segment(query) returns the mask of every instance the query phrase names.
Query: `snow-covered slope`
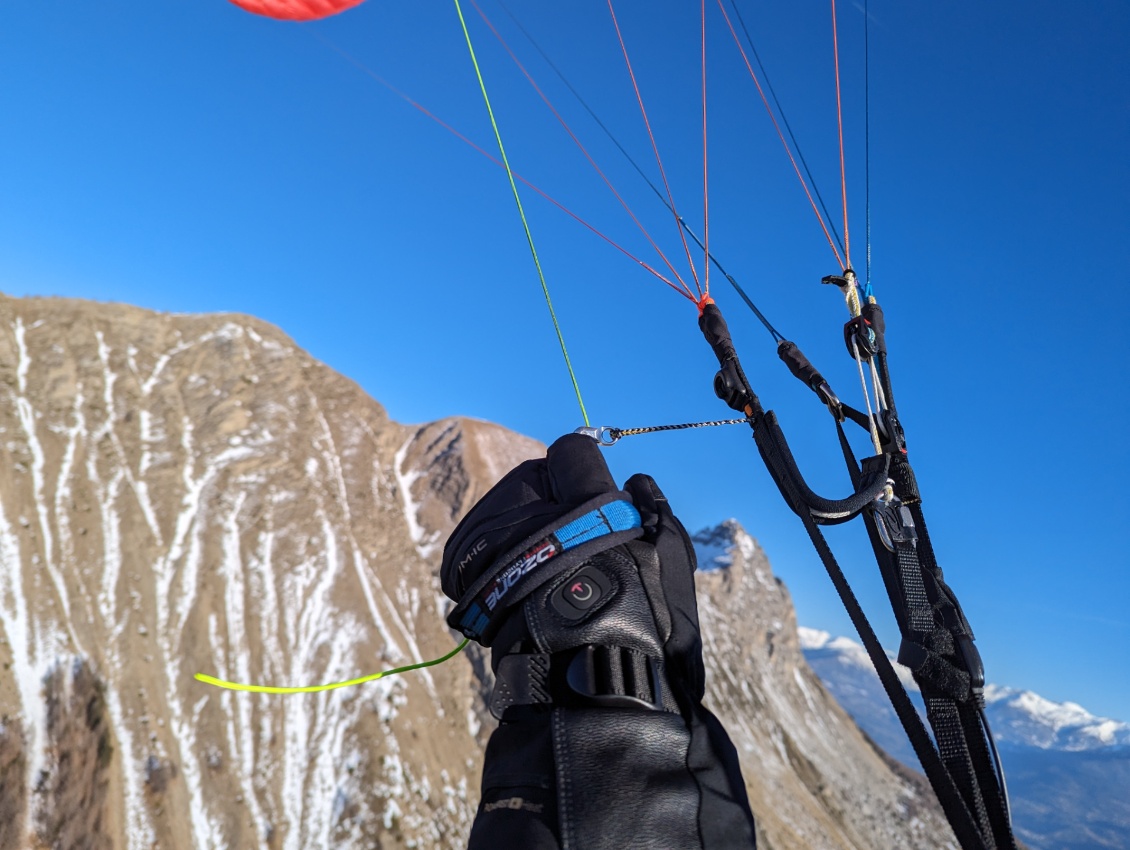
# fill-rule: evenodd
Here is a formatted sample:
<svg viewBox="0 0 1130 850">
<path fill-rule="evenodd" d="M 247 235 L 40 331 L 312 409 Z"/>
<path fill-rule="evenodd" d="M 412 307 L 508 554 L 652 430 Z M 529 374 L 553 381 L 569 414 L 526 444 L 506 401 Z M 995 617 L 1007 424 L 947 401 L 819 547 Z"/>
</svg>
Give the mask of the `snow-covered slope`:
<svg viewBox="0 0 1130 850">
<path fill-rule="evenodd" d="M 162 848 L 457 846 L 475 809 L 474 775 L 480 756 L 478 680 L 468 662 L 343 690 L 289 697 L 237 694 L 194 682 L 196 671 L 240 682 L 293 685 L 318 684 L 438 656 L 455 643 L 441 616 L 446 606 L 435 579 L 434 552 L 459 512 L 491 483 L 475 446 L 501 428 L 459 419 L 413 429 L 396 424 L 352 383 L 306 355 L 275 328 L 245 316 L 165 316 L 119 305 L 0 298 L 0 715 L 0 847 L 27 848 L 30 833 L 50 847 Z M 488 463 L 507 463 L 542 450 L 537 443 L 509 434 L 509 457 L 492 451 Z"/>
<path fill-rule="evenodd" d="M 1096 717 L 1077 704 L 1071 702 L 1057 703 L 1028 691 L 988 685 L 985 692 L 988 714 L 997 740 L 1012 745 L 1071 752 L 1130 746 L 1130 723 Z"/>
</svg>

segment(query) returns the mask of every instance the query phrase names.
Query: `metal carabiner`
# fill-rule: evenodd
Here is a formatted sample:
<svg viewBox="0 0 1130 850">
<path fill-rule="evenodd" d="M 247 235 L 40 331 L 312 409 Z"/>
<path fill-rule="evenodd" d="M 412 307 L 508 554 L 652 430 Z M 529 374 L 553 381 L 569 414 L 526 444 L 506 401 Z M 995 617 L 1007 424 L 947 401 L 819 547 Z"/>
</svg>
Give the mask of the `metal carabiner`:
<svg viewBox="0 0 1130 850">
<path fill-rule="evenodd" d="M 619 429 L 603 426 L 598 427 L 588 426 L 583 426 L 575 430 L 574 433 L 581 434 L 589 437 L 595 440 L 600 446 L 610 446 L 615 444 L 620 438 Z"/>
<path fill-rule="evenodd" d="M 876 530 L 884 547 L 893 553 L 897 553 L 897 544 L 906 543 L 917 548 L 918 536 L 914 520 L 909 508 L 894 494 L 892 481 L 888 479 L 886 490 L 876 498 L 872 506 Z"/>
</svg>

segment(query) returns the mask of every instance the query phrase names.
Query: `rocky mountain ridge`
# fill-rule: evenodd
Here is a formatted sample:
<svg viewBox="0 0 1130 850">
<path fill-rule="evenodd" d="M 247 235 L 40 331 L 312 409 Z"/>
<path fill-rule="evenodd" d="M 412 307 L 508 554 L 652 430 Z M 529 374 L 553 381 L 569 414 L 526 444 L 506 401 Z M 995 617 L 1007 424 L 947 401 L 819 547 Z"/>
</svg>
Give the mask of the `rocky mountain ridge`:
<svg viewBox="0 0 1130 850">
<path fill-rule="evenodd" d="M 288 685 L 317 684 L 442 655 L 454 645 L 435 571 L 443 541 L 465 509 L 511 466 L 545 447 L 488 423 L 456 418 L 421 426 L 400 426 L 353 383 L 310 357 L 276 328 L 246 316 L 166 316 L 118 304 L 0 298 L 0 848 L 309 848 L 316 847 L 451 848 L 463 846 L 475 808 L 483 747 L 493 723 L 483 702 L 490 692 L 489 666 L 476 648 L 442 666 L 353 688 L 286 697 L 221 691 L 192 680 L 196 671 L 235 681 Z M 754 540 L 729 523 L 695 538 L 713 567 L 698 574 L 710 701 L 739 746 L 764 848 L 952 847 L 952 838 L 927 790 L 871 746 L 803 661 L 791 601 Z"/>
</svg>

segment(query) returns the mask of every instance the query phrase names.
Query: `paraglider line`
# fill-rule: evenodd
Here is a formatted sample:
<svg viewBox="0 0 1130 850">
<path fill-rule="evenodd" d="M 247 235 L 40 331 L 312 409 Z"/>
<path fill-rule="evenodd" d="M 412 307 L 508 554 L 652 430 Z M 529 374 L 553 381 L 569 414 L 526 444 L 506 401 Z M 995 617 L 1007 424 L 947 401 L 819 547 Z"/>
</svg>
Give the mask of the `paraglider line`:
<svg viewBox="0 0 1130 850">
<path fill-rule="evenodd" d="M 706 0 L 701 0 L 701 46 L 702 68 L 702 124 L 703 146 L 703 201 L 704 223 L 704 284 L 703 299 L 709 297 L 710 291 L 709 285 L 710 265 L 709 236 L 710 232 L 709 221 L 708 172 L 707 100 L 706 31 Z"/>
<path fill-rule="evenodd" d="M 871 282 L 871 225 L 870 160 L 869 73 L 869 24 L 868 1 L 864 0 L 864 127 L 865 151 L 864 155 L 865 173 L 865 213 L 866 219 L 865 242 L 866 252 L 864 297 L 869 300 L 874 300 Z"/>
<path fill-rule="evenodd" d="M 534 90 L 550 110 L 554 116 L 636 225 L 683 288 L 688 299 L 694 300 L 693 295 L 677 271 L 600 167 L 537 83 L 475 0 L 470 0 L 472 5 Z"/>
<path fill-rule="evenodd" d="M 838 134 L 841 177 L 841 189 L 843 208 L 844 240 L 844 268 L 851 268 L 850 245 L 850 239 L 848 225 L 848 207 L 847 198 L 845 152 L 844 147 L 841 91 L 836 8 L 835 0 L 831 1 L 836 97 Z"/>
<path fill-rule="evenodd" d="M 453 658 L 467 646 L 469 639 L 465 638 L 461 643 L 448 653 L 438 658 L 393 669 L 341 682 L 318 685 L 295 687 L 282 687 L 235 683 L 198 673 L 193 677 L 198 681 L 225 689 L 253 693 L 284 694 L 311 693 L 320 692 L 352 686 L 411 671 L 439 665 Z"/>
<path fill-rule="evenodd" d="M 675 209 L 673 197 L 641 94 L 611 0 L 607 0 L 608 6 L 616 33 L 620 44 L 622 53 L 652 147 L 667 195 L 669 208 L 675 217 L 677 226 L 679 216 Z M 704 296 L 685 235 L 680 225 L 679 232 L 691 270 L 700 299 Z"/>
<path fill-rule="evenodd" d="M 732 36 L 765 107 L 779 138 L 807 197 L 810 205 L 815 213 L 826 238 L 838 262 L 844 265 L 840 252 L 829 230 L 829 226 L 824 217 L 820 212 L 809 188 L 811 173 L 807 182 L 801 174 L 799 167 L 791 149 L 786 141 L 773 111 L 770 107 L 759 79 L 754 71 L 727 12 L 722 4 L 722 0 L 717 0 Z"/>
<path fill-rule="evenodd" d="M 511 19 L 526 38 L 604 133 L 658 197 L 661 202 L 670 209 L 667 200 L 639 165 L 565 76 L 564 74 L 505 4 L 499 0 L 498 4 Z"/>
<path fill-rule="evenodd" d="M 574 97 L 667 209 L 674 212 L 660 190 L 578 91 L 532 35 L 506 5 L 499 0 L 499 4 L 513 22 Z M 707 251 L 708 259 L 728 281 L 745 303 L 771 334 L 776 343 L 785 339 L 757 307 L 735 278 L 729 274 L 712 252 Z M 705 245 L 683 218 L 679 216 L 679 223 L 700 249 L 706 251 Z M 801 184 L 805 185 L 802 177 Z"/>
<path fill-rule="evenodd" d="M 498 166 L 503 167 L 502 161 L 435 114 L 343 49 L 316 32 L 312 35 L 362 72 L 465 144 Z M 518 173 L 514 173 L 515 178 L 617 250 L 679 294 L 689 298 L 691 296 L 647 263 L 634 255 L 597 228 L 533 183 Z"/>
<path fill-rule="evenodd" d="M 757 50 L 743 16 L 735 0 L 731 0 L 731 5 L 755 60 L 760 68 L 760 79 L 763 80 L 776 108 L 776 114 L 780 116 L 781 121 L 792 143 L 792 148 L 807 177 L 807 185 L 804 179 L 800 178 L 803 186 L 807 192 L 809 186 L 823 212 L 821 223 L 826 225 L 842 252 L 843 244 L 808 164 L 781 103 L 775 91 L 770 78 Z M 773 111 L 765 104 L 769 115 L 776 125 Z M 729 18 L 724 8 L 721 9 L 729 25 Z M 758 79 L 750 69 L 756 85 Z M 744 50 L 739 43 L 739 47 L 745 60 Z M 786 151 L 790 152 L 790 148 L 786 144 Z M 751 66 L 746 58 L 747 68 Z M 732 34 L 734 28 L 730 24 Z M 820 212 L 816 214 L 820 219 Z"/>
<path fill-rule="evenodd" d="M 590 424 L 578 383 L 552 302 L 542 267 L 539 260 L 526 216 L 523 209 L 514 176 L 506 155 L 500 132 L 490 102 L 485 84 L 459 0 L 453 0 L 461 24 L 471 59 L 504 165 L 530 250 L 558 340 L 586 427 Z"/>
</svg>

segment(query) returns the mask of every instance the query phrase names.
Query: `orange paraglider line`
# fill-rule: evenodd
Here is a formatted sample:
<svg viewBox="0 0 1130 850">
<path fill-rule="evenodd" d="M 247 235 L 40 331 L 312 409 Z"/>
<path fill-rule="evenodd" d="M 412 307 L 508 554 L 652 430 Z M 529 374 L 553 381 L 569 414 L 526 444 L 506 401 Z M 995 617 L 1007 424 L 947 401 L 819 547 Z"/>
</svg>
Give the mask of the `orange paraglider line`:
<svg viewBox="0 0 1130 850">
<path fill-rule="evenodd" d="M 659 247 L 624 199 L 540 87 L 475 0 L 470 0 L 471 4 L 533 88 L 566 132 L 630 217 L 685 291 L 689 298 L 693 295 L 674 266 Z"/>
<path fill-rule="evenodd" d="M 841 178 L 841 187 L 843 207 L 844 243 L 844 258 L 845 268 L 850 268 L 851 264 L 850 253 L 850 239 L 848 229 L 848 206 L 847 199 L 845 153 L 844 146 L 840 75 L 840 66 L 838 50 L 838 42 L 835 0 L 831 1 L 836 96 L 837 116 Z"/>
<path fill-rule="evenodd" d="M 834 240 L 810 190 L 808 183 L 802 174 L 792 150 L 789 146 L 761 85 L 759 78 L 753 68 L 728 14 L 721 0 L 717 0 L 718 4 L 737 47 L 766 109 L 767 113 L 782 144 L 788 158 L 834 254 L 841 267 L 845 265 Z"/>
<path fill-rule="evenodd" d="M 702 309 L 702 299 L 709 298 L 710 258 L 709 241 L 710 231 L 708 178 L 707 100 L 706 35 L 706 0 L 701 0 L 701 45 L 702 67 L 702 124 L 703 146 L 703 200 L 704 222 L 704 283 L 702 296 L 699 302 L 700 314 Z"/>
<path fill-rule="evenodd" d="M 669 206 L 675 219 L 695 283 L 696 289 L 701 297 L 702 291 L 698 276 L 674 202 L 673 197 L 641 94 L 611 0 L 607 0 L 608 6 L 626 65 L 649 137 L 668 199 Z"/>
</svg>

